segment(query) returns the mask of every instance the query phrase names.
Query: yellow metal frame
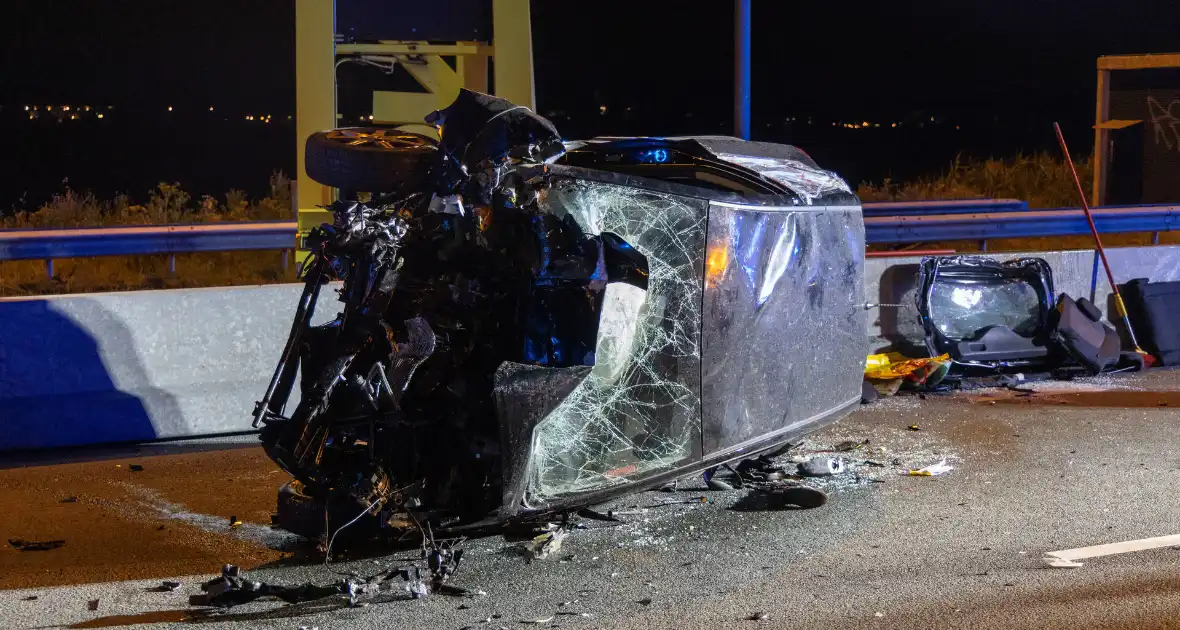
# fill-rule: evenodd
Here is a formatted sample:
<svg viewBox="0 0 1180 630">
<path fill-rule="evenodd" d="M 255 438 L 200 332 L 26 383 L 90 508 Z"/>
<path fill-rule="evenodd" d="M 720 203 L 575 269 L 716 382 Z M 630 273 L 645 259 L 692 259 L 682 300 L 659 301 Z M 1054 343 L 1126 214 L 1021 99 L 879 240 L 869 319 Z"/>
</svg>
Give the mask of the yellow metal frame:
<svg viewBox="0 0 1180 630">
<path fill-rule="evenodd" d="M 529 0 L 492 0 L 494 40 L 491 44 L 480 42 L 435 43 L 404 41 L 384 41 L 360 44 L 336 44 L 333 0 L 296 0 L 296 92 L 297 166 L 296 202 L 298 211 L 297 262 L 302 263 L 309 253 L 302 249 L 302 240 L 309 230 L 330 219 L 330 213 L 320 207 L 331 203 L 336 192 L 307 178 L 304 162 L 304 146 L 311 133 L 338 126 L 335 98 L 335 68 L 338 58 L 346 56 L 365 56 L 388 57 L 409 72 L 425 91 L 421 92 L 374 91 L 372 111 L 375 123 L 401 126 L 411 130 L 433 133 L 422 121 L 427 114 L 451 103 L 462 88 L 489 93 L 488 59 L 494 59 L 495 94 L 516 103 L 535 109 Z M 448 64 L 444 57 L 454 57 L 455 68 Z"/>
<path fill-rule="evenodd" d="M 1097 85 L 1094 148 L 1094 172 L 1091 202 L 1096 206 L 1104 205 L 1105 201 L 1109 166 L 1109 130 L 1124 127 L 1137 121 L 1109 120 L 1110 73 L 1114 71 L 1168 68 L 1180 68 L 1180 54 L 1147 54 L 1145 55 L 1120 55 L 1099 57 L 1097 61 Z"/>
</svg>

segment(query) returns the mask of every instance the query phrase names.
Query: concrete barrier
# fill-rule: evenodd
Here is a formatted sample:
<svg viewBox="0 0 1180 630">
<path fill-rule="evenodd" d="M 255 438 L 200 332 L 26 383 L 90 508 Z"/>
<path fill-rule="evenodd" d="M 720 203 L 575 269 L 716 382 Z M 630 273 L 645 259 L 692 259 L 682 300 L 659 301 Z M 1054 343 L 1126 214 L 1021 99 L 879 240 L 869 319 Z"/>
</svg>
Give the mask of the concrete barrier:
<svg viewBox="0 0 1180 630">
<path fill-rule="evenodd" d="M 873 309 L 869 318 L 869 348 L 870 352 L 898 351 L 911 356 L 925 356 L 924 334 L 915 305 L 915 296 L 918 267 L 922 256 L 900 258 L 868 258 L 865 264 L 865 299 L 867 303 L 900 304 L 903 308 L 883 307 Z M 981 254 L 1000 260 L 1009 260 L 1022 257 L 1038 257 L 1047 261 L 1052 268 L 1056 293 L 1090 299 L 1103 310 L 1108 320 L 1114 309 L 1107 280 L 1096 252 L 1091 249 L 1053 252 Z M 1180 280 L 1180 245 L 1107 249 L 1107 255 L 1117 282 L 1123 283 L 1136 278 L 1149 278 L 1154 281 Z M 1121 328 L 1121 322 L 1114 322 L 1117 328 Z"/>
<path fill-rule="evenodd" d="M 302 284 L 0 299 L 0 451 L 198 436 L 249 430 L 253 404 L 264 392 L 285 341 Z M 866 259 L 865 300 L 870 303 L 905 304 L 907 308 L 881 308 L 870 311 L 868 351 L 893 349 L 919 356 L 925 353 L 922 330 L 913 303 L 919 257 Z M 1030 254 L 995 254 L 1002 260 L 1031 254 L 1046 259 L 1052 267 L 1057 291 L 1092 299 L 1110 313 L 1109 292 L 1093 251 L 1065 251 Z M 1158 281 L 1180 279 L 1180 246 L 1112 249 L 1107 253 L 1119 282 L 1145 276 Z M 323 292 L 314 322 L 323 323 L 340 310 L 331 290 Z"/>
<path fill-rule="evenodd" d="M 204 435 L 249 430 L 254 401 L 262 396 L 281 352 L 302 285 L 284 285 L 93 294 L 0 300 L 0 451 Z M 317 310 L 316 323 L 331 319 L 338 310 L 332 292 L 324 292 Z"/>
</svg>

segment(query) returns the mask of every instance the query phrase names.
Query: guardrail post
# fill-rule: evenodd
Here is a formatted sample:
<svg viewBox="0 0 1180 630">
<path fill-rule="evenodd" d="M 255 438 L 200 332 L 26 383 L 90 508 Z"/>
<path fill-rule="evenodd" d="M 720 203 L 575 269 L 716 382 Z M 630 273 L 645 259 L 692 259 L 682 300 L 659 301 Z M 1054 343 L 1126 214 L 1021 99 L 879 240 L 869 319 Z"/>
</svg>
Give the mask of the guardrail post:
<svg viewBox="0 0 1180 630">
<path fill-rule="evenodd" d="M 1159 232 L 1153 232 L 1151 241 L 1152 245 L 1158 245 L 1159 243 Z"/>
<path fill-rule="evenodd" d="M 50 281 L 55 277 L 54 260 L 52 259 L 46 259 L 45 261 L 46 265 L 47 277 Z"/>
<path fill-rule="evenodd" d="M 169 255 L 168 261 L 168 265 L 169 275 L 174 277 L 176 268 L 176 260 L 175 255 Z"/>
<path fill-rule="evenodd" d="M 979 242 L 980 251 L 982 252 L 986 252 L 988 251 L 987 244 L 987 239 L 981 239 Z"/>
<path fill-rule="evenodd" d="M 289 265 L 289 256 L 290 250 L 286 249 L 282 249 L 282 269 L 284 273 L 288 271 Z"/>
</svg>

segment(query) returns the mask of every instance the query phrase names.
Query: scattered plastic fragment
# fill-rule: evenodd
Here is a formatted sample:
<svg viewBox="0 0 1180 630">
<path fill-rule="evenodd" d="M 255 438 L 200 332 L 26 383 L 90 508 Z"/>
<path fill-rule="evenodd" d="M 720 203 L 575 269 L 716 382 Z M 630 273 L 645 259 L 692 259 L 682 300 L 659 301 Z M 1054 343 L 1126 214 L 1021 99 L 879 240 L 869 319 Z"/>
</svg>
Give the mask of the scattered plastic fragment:
<svg viewBox="0 0 1180 630">
<path fill-rule="evenodd" d="M 643 606 L 647 606 L 651 604 L 653 600 L 650 598 L 645 598 L 637 601 L 637 603 L 643 605 Z"/>
<path fill-rule="evenodd" d="M 170 591 L 175 591 L 181 587 L 182 583 L 177 581 L 163 581 L 160 586 Z"/>
<path fill-rule="evenodd" d="M 845 472 L 845 463 L 842 458 L 820 457 L 813 457 L 805 462 L 798 464 L 798 470 L 800 474 L 817 477 L 824 476 L 831 476 Z"/>
<path fill-rule="evenodd" d="M 953 466 L 947 465 L 945 458 L 939 462 L 916 470 L 912 469 L 902 472 L 901 475 L 916 476 L 938 476 L 953 470 Z"/>
<path fill-rule="evenodd" d="M 229 517 L 229 527 L 232 528 L 240 527 L 242 525 L 242 521 L 238 519 L 236 515 Z"/>
<path fill-rule="evenodd" d="M 38 599 L 39 597 L 35 595 L 25 597 L 21 599 L 24 601 L 34 601 Z"/>
<path fill-rule="evenodd" d="M 538 625 L 552 622 L 556 618 L 552 615 L 546 618 L 530 620 L 522 620 L 521 623 L 524 624 L 534 624 Z"/>
<path fill-rule="evenodd" d="M 7 540 L 11 546 L 21 551 L 43 551 L 55 549 L 65 545 L 65 540 L 59 540 L 33 541 L 28 541 L 18 538 L 11 538 Z"/>
<path fill-rule="evenodd" d="M 919 425 L 915 424 L 907 425 L 907 429 L 911 431 L 920 431 L 921 429 Z"/>
<path fill-rule="evenodd" d="M 98 610 L 100 600 L 98 599 L 88 600 L 88 610 L 93 611 Z"/>
<path fill-rule="evenodd" d="M 130 464 L 128 469 L 132 472 L 139 472 L 144 470 L 143 466 L 138 464 Z"/>
<path fill-rule="evenodd" d="M 74 503 L 78 502 L 78 497 L 76 496 L 70 496 L 64 498 L 59 501 L 61 503 Z"/>
<path fill-rule="evenodd" d="M 874 617 L 880 618 L 884 617 L 884 614 L 881 612 L 875 612 L 874 615 Z"/>
<path fill-rule="evenodd" d="M 553 531 L 542 534 L 534 538 L 529 547 L 534 559 L 544 559 L 559 551 L 566 534 L 566 530 L 560 528 Z"/>
<path fill-rule="evenodd" d="M 764 612 L 755 612 L 748 616 L 745 620 L 754 621 L 763 621 L 769 618 L 768 614 Z"/>
</svg>

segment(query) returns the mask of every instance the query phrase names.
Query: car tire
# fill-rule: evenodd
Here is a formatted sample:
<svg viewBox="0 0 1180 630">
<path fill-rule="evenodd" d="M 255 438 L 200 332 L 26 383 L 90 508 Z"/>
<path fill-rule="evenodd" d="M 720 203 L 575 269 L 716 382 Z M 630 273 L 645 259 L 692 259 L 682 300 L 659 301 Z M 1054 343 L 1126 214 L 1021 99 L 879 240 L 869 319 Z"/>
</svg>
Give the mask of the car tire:
<svg viewBox="0 0 1180 630">
<path fill-rule="evenodd" d="M 325 522 L 324 511 L 324 504 L 303 493 L 301 483 L 297 481 L 291 481 L 280 488 L 278 492 L 276 516 L 276 524 L 283 529 L 300 536 L 311 539 L 319 538 L 324 531 Z"/>
<path fill-rule="evenodd" d="M 437 153 L 437 141 L 427 136 L 391 128 L 365 127 L 352 127 L 315 132 L 308 137 L 305 147 L 305 167 L 308 176 L 318 183 L 345 191 L 377 193 L 390 192 L 420 183 L 428 174 Z"/>
</svg>

